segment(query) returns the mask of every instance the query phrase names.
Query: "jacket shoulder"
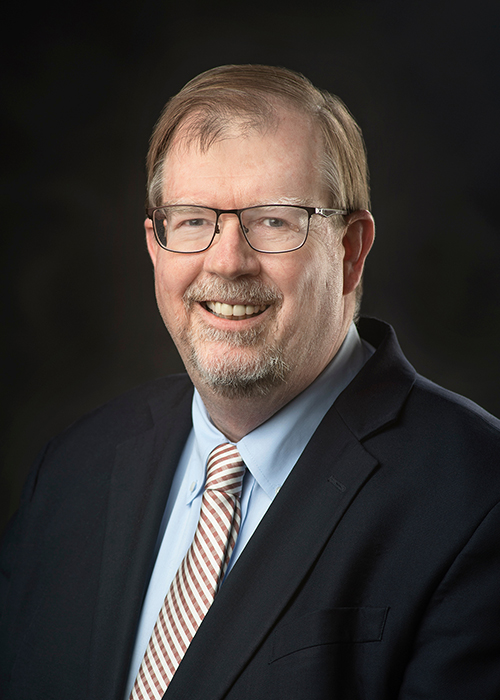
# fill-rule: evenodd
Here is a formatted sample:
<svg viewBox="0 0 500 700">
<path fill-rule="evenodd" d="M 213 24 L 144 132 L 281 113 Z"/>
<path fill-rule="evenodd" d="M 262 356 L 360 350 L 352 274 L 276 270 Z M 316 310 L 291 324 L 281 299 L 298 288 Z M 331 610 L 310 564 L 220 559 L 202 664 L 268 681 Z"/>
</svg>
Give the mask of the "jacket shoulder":
<svg viewBox="0 0 500 700">
<path fill-rule="evenodd" d="M 388 325 L 376 319 L 363 318 L 359 325 L 361 337 L 368 341 L 376 351 L 345 393 L 342 408 L 357 435 L 362 439 L 400 421 L 411 422 L 415 431 L 426 426 L 453 434 L 458 431 L 488 433 L 494 441 L 500 439 L 500 420 L 469 399 L 442 387 L 417 373 L 402 352 L 393 329 Z M 364 411 L 359 410 L 360 406 L 364 406 Z"/>
<path fill-rule="evenodd" d="M 404 417 L 420 427 L 424 434 L 434 434 L 444 448 L 451 449 L 459 455 L 469 454 L 478 456 L 487 451 L 497 466 L 499 462 L 500 446 L 500 420 L 471 400 L 444 388 L 418 374 L 404 412 Z"/>
<path fill-rule="evenodd" d="M 114 444 L 146 430 L 158 416 L 165 415 L 177 410 L 180 404 L 191 401 L 193 386 L 187 374 L 176 374 L 153 380 L 138 386 L 110 400 L 81 417 L 58 435 L 50 442 L 54 447 L 67 441 L 88 435 L 97 443 L 110 439 Z"/>
</svg>

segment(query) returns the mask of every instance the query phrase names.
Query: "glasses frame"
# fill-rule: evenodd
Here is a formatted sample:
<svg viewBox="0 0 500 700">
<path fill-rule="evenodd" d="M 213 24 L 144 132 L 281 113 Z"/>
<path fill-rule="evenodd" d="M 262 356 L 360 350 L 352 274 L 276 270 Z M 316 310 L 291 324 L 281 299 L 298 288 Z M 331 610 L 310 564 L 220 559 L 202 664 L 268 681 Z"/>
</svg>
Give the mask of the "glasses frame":
<svg viewBox="0 0 500 700">
<path fill-rule="evenodd" d="M 191 205 L 178 204 L 174 205 L 162 205 L 150 208 L 146 208 L 147 217 L 152 220 L 156 240 L 160 247 L 167 251 L 182 254 L 187 254 L 200 253 L 206 251 L 212 244 L 217 234 L 220 234 L 219 221 L 220 214 L 235 214 L 238 218 L 241 232 L 251 249 L 257 252 L 268 254 L 277 254 L 296 251 L 305 245 L 308 236 L 311 217 L 316 214 L 326 218 L 339 215 L 346 216 L 349 212 L 346 210 L 299 205 L 285 204 L 268 204 L 256 205 L 239 209 L 221 209 L 200 205 Z M 242 222 L 241 217 L 242 212 L 263 207 L 283 207 L 301 209 L 308 213 L 307 229 L 304 238 L 301 244 L 291 249 L 272 251 L 264 250 L 257 248 L 251 244 L 247 236 L 247 232 Z M 157 231 L 154 215 L 155 211 L 171 207 L 178 207 L 187 206 L 212 211 L 216 214 L 216 218 L 214 232 L 207 246 L 199 250 L 193 251 L 180 251 L 169 248 L 163 244 Z"/>
</svg>

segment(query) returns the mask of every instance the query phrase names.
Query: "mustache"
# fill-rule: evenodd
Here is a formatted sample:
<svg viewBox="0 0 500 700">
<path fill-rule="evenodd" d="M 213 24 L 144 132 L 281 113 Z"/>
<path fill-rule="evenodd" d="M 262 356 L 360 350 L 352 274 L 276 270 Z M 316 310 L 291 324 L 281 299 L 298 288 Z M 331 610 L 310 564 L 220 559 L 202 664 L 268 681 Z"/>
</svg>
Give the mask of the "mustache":
<svg viewBox="0 0 500 700">
<path fill-rule="evenodd" d="M 251 305 L 266 305 L 270 304 L 281 305 L 283 300 L 283 296 L 280 291 L 275 288 L 265 285 L 261 280 L 245 278 L 236 281 L 217 279 L 195 282 L 188 287 L 183 296 L 184 303 L 188 306 L 195 302 L 202 302 L 212 300 L 229 303 L 236 299 L 240 299 Z"/>
</svg>

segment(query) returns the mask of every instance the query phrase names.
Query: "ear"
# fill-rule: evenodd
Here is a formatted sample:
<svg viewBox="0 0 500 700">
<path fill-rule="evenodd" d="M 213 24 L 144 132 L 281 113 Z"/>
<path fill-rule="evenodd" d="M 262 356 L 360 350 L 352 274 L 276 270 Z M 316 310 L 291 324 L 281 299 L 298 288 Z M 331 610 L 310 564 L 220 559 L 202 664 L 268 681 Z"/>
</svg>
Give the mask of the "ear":
<svg viewBox="0 0 500 700">
<path fill-rule="evenodd" d="M 156 259 L 158 252 L 158 245 L 156 241 L 153 227 L 153 223 L 150 218 L 146 218 L 144 224 L 146 235 L 146 239 L 148 251 L 154 267 L 156 264 Z"/>
<path fill-rule="evenodd" d="M 372 246 L 375 234 L 375 227 L 374 220 L 370 212 L 366 210 L 357 210 L 346 217 L 347 227 L 344 233 L 343 239 L 344 251 L 344 296 L 354 291 L 360 282 L 362 276 L 365 260 Z"/>
</svg>

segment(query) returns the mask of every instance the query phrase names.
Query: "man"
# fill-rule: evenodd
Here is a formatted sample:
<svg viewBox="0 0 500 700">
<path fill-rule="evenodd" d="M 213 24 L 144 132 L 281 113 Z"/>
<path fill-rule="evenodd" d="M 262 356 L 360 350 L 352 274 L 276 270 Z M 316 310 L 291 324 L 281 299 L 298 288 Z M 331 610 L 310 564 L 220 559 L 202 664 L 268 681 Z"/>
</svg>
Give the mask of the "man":
<svg viewBox="0 0 500 700">
<path fill-rule="evenodd" d="M 500 698 L 500 424 L 478 407 L 420 378 L 402 355 L 392 329 L 378 320 L 357 319 L 363 266 L 374 237 L 361 132 L 341 102 L 289 70 L 259 66 L 225 66 L 198 76 L 168 103 L 153 133 L 148 160 L 147 244 L 154 268 L 158 307 L 189 373 L 153 382 L 95 411 L 48 445 L 30 476 L 18 515 L 6 537 L 2 562 L 4 581 L 0 688 L 8 700 L 161 698 L 251 700 L 260 698 L 364 700 L 492 700 Z M 212 486 L 215 472 L 225 485 Z"/>
</svg>

